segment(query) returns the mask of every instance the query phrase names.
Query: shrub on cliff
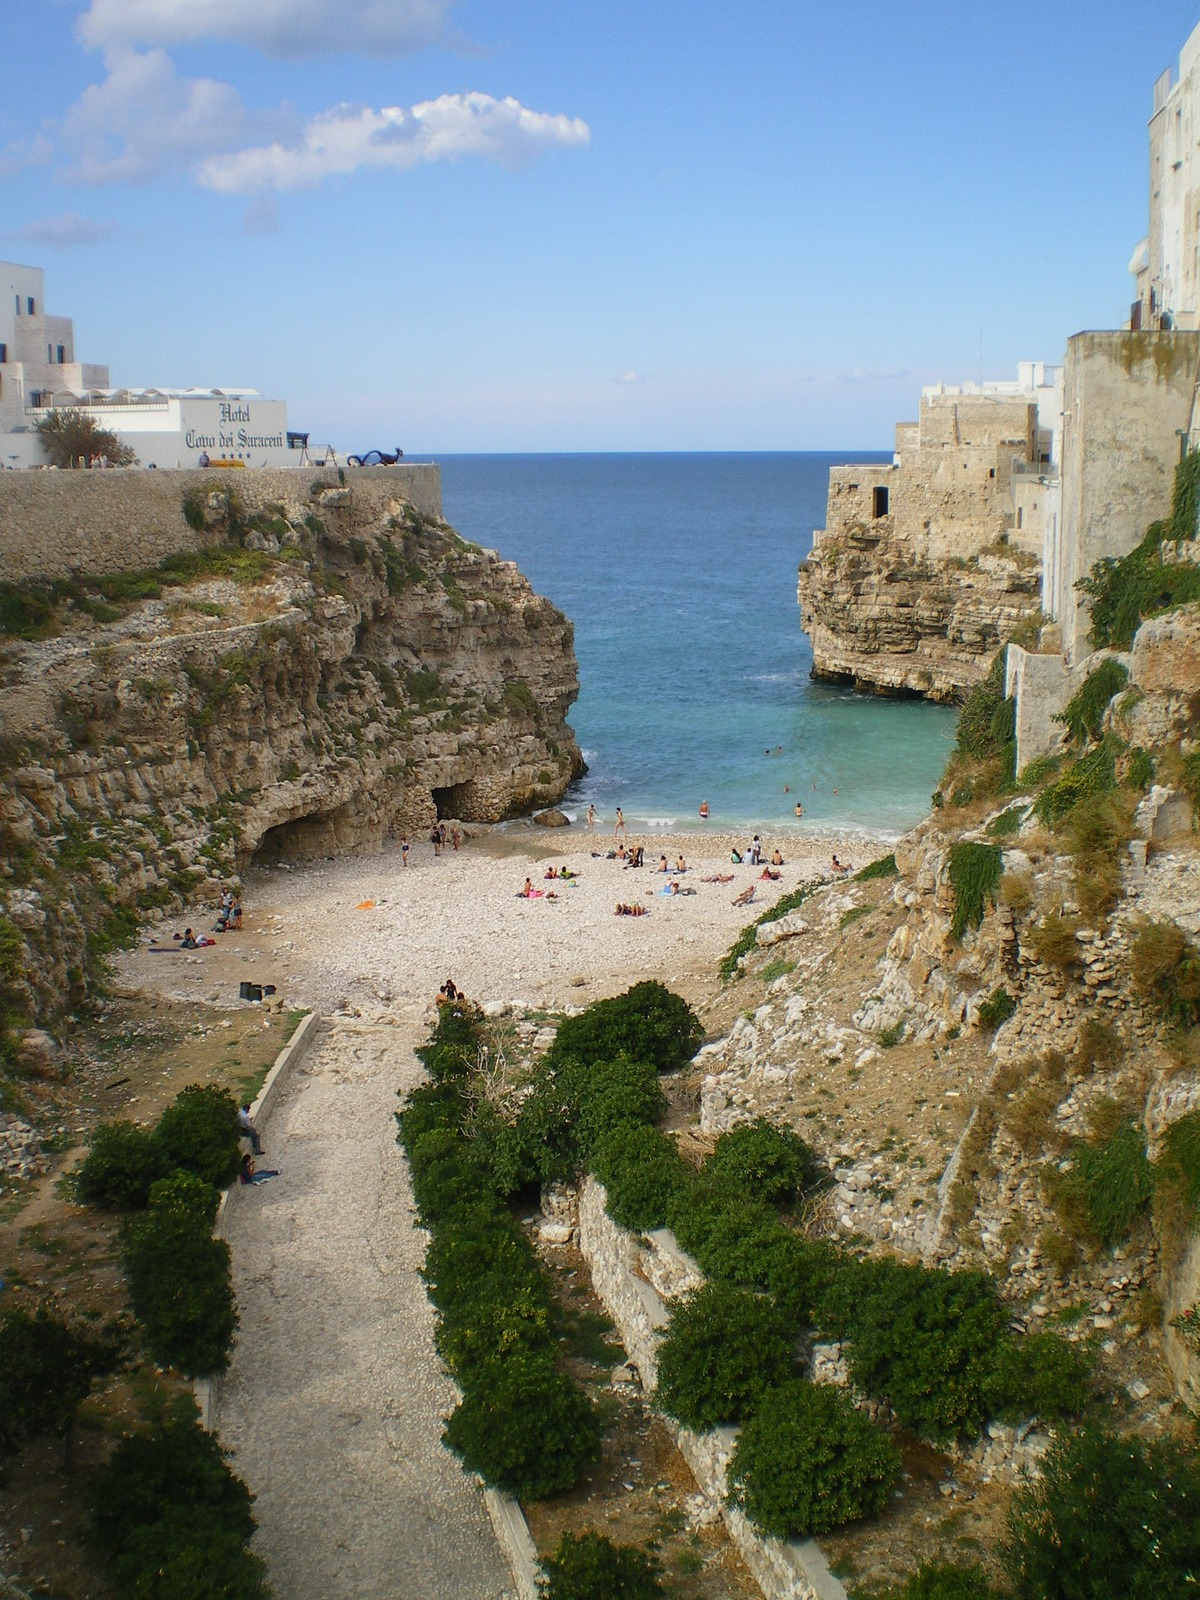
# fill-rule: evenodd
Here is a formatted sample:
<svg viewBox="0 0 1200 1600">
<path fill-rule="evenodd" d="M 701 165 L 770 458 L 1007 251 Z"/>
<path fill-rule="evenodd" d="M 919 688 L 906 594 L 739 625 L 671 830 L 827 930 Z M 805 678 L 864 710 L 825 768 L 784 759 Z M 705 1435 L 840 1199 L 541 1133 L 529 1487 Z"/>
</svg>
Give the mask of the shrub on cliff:
<svg viewBox="0 0 1200 1600">
<path fill-rule="evenodd" d="M 608 1213 L 620 1226 L 641 1232 L 665 1225 L 676 1198 L 681 1194 L 687 1182 L 687 1172 L 673 1140 L 651 1126 L 620 1126 L 602 1135 L 592 1151 L 591 1170 L 606 1188 Z"/>
<path fill-rule="evenodd" d="M 548 1053 L 556 1063 L 570 1058 L 586 1064 L 623 1056 L 652 1063 L 659 1072 L 675 1071 L 693 1056 L 703 1039 L 703 1026 L 685 1001 L 657 981 L 645 981 L 630 988 L 624 994 L 593 1003 L 578 1016 L 564 1020 Z"/>
<path fill-rule="evenodd" d="M 658 1579 L 659 1564 L 652 1555 L 634 1546 L 614 1544 L 604 1536 L 588 1530 L 579 1535 L 564 1532 L 555 1556 L 543 1558 L 542 1565 L 545 1577 L 539 1585 L 543 1600 L 655 1600 L 666 1593 Z"/>
<path fill-rule="evenodd" d="M 1015 763 L 1014 702 L 1005 698 L 1005 652 L 1001 649 L 994 658 L 987 677 L 970 691 L 965 699 L 957 721 L 955 755 L 959 761 L 974 762 L 998 761 L 1002 777 L 1011 780 Z"/>
<path fill-rule="evenodd" d="M 1133 985 L 1139 996 L 1166 1020 L 1190 1027 L 1200 1018 L 1200 951 L 1173 921 L 1147 921 L 1141 925 L 1132 945 L 1131 974 Z"/>
<path fill-rule="evenodd" d="M 217 1187 L 224 1187 L 236 1176 L 240 1158 L 240 1131 L 237 1105 L 229 1091 L 214 1085 L 203 1086 L 193 1085 L 185 1088 L 163 1112 L 154 1132 L 171 1166 L 180 1168 Z"/>
<path fill-rule="evenodd" d="M 705 1164 L 705 1171 L 736 1183 L 751 1197 L 773 1205 L 787 1205 L 825 1174 L 825 1169 L 809 1146 L 791 1128 L 780 1128 L 761 1116 L 753 1122 L 728 1130 L 720 1135 Z"/>
<path fill-rule="evenodd" d="M 850 1378 L 865 1393 L 888 1401 L 902 1425 L 939 1443 L 977 1434 L 988 1417 L 987 1390 L 1008 1317 L 989 1278 L 981 1272 L 944 1272 L 886 1258 L 861 1262 L 846 1259 L 823 1297 L 817 1314 L 820 1327 L 847 1343 Z"/>
<path fill-rule="evenodd" d="M 1050 1164 L 1042 1172 L 1043 1187 L 1065 1227 L 1075 1237 L 1086 1237 L 1105 1248 L 1120 1243 L 1129 1233 L 1137 1217 L 1148 1207 L 1153 1193 L 1153 1173 L 1146 1156 L 1144 1129 L 1135 1120 L 1125 1117 L 1106 1137 L 1077 1142 L 1072 1146 L 1070 1164 L 1064 1171 Z"/>
<path fill-rule="evenodd" d="M 169 1158 L 152 1131 L 127 1121 L 100 1123 L 93 1132 L 88 1153 L 72 1177 L 77 1200 L 112 1211 L 145 1207 L 153 1183 L 164 1176 L 169 1169 Z"/>
<path fill-rule="evenodd" d="M 794 1361 L 792 1326 L 773 1300 L 720 1283 L 709 1283 L 674 1306 L 668 1330 L 658 1349 L 658 1379 L 655 1402 L 670 1415 L 697 1431 L 737 1421 L 751 1413 L 764 1392 L 791 1377 Z"/>
<path fill-rule="evenodd" d="M 1101 735 L 1104 716 L 1113 697 L 1123 689 L 1128 681 L 1128 671 L 1122 663 L 1109 656 L 1088 674 L 1080 688 L 1068 702 L 1063 711 L 1053 718 L 1066 727 L 1068 740 L 1076 743 L 1098 739 Z"/>
<path fill-rule="evenodd" d="M 1089 1426 L 1061 1435 L 1041 1463 L 1041 1479 L 1016 1490 L 1009 1513 L 1007 1541 L 1001 1554 L 1017 1600 L 1181 1600 L 1194 1594 L 1200 1563 L 1200 1471 L 1194 1451 L 1165 1440 L 1149 1443 Z"/>
<path fill-rule="evenodd" d="M 224 1241 L 213 1237 L 205 1217 L 169 1206 L 129 1217 L 121 1233 L 121 1252 L 134 1312 L 142 1326 L 150 1354 L 159 1364 L 175 1366 L 191 1378 L 226 1370 L 238 1320 L 230 1272 L 230 1249 Z"/>
<path fill-rule="evenodd" d="M 1091 1396 L 1091 1363 L 1083 1350 L 1048 1332 L 1004 1338 L 996 1346 L 992 1369 L 984 1390 L 989 1410 L 996 1416 L 1014 1423 L 1034 1414 L 1045 1423 L 1081 1414 Z"/>
<path fill-rule="evenodd" d="M 989 901 L 994 905 L 1002 871 L 1002 853 L 999 847 L 980 842 L 959 840 L 951 845 L 948 857 L 948 876 L 955 898 L 950 930 L 953 938 L 960 939 L 968 928 L 978 928 L 982 921 Z"/>
<path fill-rule="evenodd" d="M 473 1384 L 447 1423 L 443 1437 L 468 1470 L 477 1472 L 490 1484 L 526 1499 L 536 1499 L 569 1488 L 599 1454 L 601 1426 L 594 1405 L 565 1375 L 554 1370 L 548 1359 L 513 1356 L 487 1370 L 486 1380 Z"/>
<path fill-rule="evenodd" d="M 760 1530 L 783 1540 L 825 1533 L 884 1507 L 901 1468 L 899 1454 L 887 1435 L 865 1418 L 841 1389 L 796 1380 L 771 1391 L 741 1430 L 729 1470 L 732 1496 Z"/>
<path fill-rule="evenodd" d="M 255 1525 L 250 1491 L 231 1471 L 216 1436 L 200 1428 L 191 1396 L 184 1396 L 153 1425 L 121 1440 L 94 1479 L 89 1490 L 90 1540 L 110 1559 L 121 1600 L 270 1600 L 264 1563 L 246 1548 Z"/>
</svg>

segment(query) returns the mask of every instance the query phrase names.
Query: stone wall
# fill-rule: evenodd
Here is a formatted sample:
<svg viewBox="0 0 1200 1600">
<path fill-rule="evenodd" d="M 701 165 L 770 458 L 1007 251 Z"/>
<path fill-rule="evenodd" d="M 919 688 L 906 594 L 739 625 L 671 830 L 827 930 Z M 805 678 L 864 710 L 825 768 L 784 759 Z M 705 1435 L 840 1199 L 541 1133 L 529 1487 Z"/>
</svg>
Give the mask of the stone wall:
<svg viewBox="0 0 1200 1600">
<path fill-rule="evenodd" d="M 310 469 L 211 471 L 121 469 L 84 471 L 0 471 L 0 582 L 153 568 L 164 557 L 211 542 L 213 534 L 194 531 L 185 520 L 182 508 L 184 496 L 232 486 L 247 512 L 275 504 L 308 507 L 316 493 L 339 486 L 336 470 Z M 441 519 L 440 466 L 415 464 L 347 470 L 345 476 L 361 506 L 379 511 L 395 500 L 407 501 L 426 517 Z"/>
<path fill-rule="evenodd" d="M 1090 652 L 1088 608 L 1075 586 L 1101 558 L 1126 556 L 1142 539 L 1150 523 L 1169 513 L 1175 468 L 1180 458 L 1180 431 L 1189 429 L 1200 362 L 1200 333 L 1083 332 L 1068 340 L 1065 373 L 1061 534 L 1053 589 L 1066 659 L 1073 664 Z"/>
<path fill-rule="evenodd" d="M 629 1358 L 637 1368 L 646 1392 L 651 1392 L 657 1376 L 656 1350 L 670 1317 L 659 1289 L 677 1294 L 702 1281 L 695 1263 L 680 1250 L 667 1230 L 654 1230 L 644 1248 L 607 1216 L 605 1188 L 591 1177 L 584 1182 L 579 1201 L 580 1248 L 589 1266 L 594 1287 L 616 1325 Z M 731 1538 L 767 1600 L 847 1600 L 842 1584 L 830 1573 L 821 1550 L 814 1540 L 786 1542 L 760 1535 L 738 1508 L 726 1501 L 726 1470 L 736 1442 L 736 1429 L 719 1428 L 701 1435 L 665 1418 L 704 1498 L 722 1514 Z"/>
</svg>

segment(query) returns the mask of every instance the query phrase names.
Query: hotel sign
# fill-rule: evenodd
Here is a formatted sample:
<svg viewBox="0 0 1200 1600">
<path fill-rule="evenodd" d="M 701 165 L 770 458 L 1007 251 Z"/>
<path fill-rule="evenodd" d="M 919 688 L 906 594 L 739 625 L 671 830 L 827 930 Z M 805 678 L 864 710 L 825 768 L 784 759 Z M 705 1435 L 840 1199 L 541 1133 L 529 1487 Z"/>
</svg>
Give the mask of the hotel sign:
<svg viewBox="0 0 1200 1600">
<path fill-rule="evenodd" d="M 187 449 L 200 451 L 241 452 L 265 449 L 286 449 L 285 433 L 276 423 L 283 406 L 269 402 L 255 407 L 251 401 L 214 401 L 206 403 L 192 401 L 188 408 L 190 412 L 203 403 L 205 412 L 216 413 L 201 424 L 187 428 L 184 441 Z M 260 431 L 274 425 L 274 431 Z M 274 413 L 265 418 L 261 412 Z M 254 417 L 255 409 L 261 414 Z"/>
</svg>

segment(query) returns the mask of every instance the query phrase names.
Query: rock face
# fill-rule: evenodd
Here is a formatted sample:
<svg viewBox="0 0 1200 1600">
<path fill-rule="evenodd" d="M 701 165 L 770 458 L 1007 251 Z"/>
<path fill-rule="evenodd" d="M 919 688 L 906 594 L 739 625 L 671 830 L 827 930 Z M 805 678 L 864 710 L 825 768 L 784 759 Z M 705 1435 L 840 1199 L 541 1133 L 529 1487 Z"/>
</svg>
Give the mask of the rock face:
<svg viewBox="0 0 1200 1600">
<path fill-rule="evenodd" d="M 438 817 L 490 822 L 556 802 L 583 764 L 565 716 L 579 689 L 571 623 L 507 562 L 427 519 L 383 484 L 312 488 L 303 480 L 293 501 L 256 510 L 209 496 L 200 551 L 118 585 L 74 576 L 48 595 L 58 608 L 23 641 L 0 634 L 0 980 L 14 985 L 32 1016 L 49 1016 L 81 997 L 90 960 L 131 923 L 127 912 L 216 899 L 222 882 L 249 863 L 376 849 L 390 836 L 427 829 Z M 213 546 L 222 527 L 236 538 Z"/>
<path fill-rule="evenodd" d="M 955 701 L 985 676 L 996 651 L 1022 619 L 1038 611 L 1040 582 L 1037 561 L 1015 550 L 1011 556 L 938 557 L 915 548 L 909 541 L 885 537 L 866 524 L 845 529 L 841 544 L 822 542 L 799 567 L 798 592 L 802 626 L 813 644 L 813 677 L 879 692 L 917 694 L 939 701 Z"/>
</svg>

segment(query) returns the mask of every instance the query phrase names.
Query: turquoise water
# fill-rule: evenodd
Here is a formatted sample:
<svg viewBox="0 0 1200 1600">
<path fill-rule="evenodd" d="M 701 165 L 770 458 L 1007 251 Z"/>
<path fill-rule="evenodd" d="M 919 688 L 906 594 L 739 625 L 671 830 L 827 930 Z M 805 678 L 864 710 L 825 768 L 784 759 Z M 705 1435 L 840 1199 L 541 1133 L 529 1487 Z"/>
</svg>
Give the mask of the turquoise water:
<svg viewBox="0 0 1200 1600">
<path fill-rule="evenodd" d="M 799 627 L 795 572 L 824 516 L 828 467 L 838 461 L 887 459 L 877 456 L 772 453 L 449 456 L 441 459 L 445 515 L 466 537 L 502 552 L 574 621 L 582 690 L 570 717 L 590 770 L 567 796 L 568 810 L 594 803 L 608 818 L 619 803 L 631 825 L 660 830 L 698 826 L 697 805 L 708 799 L 711 828 L 795 825 L 794 804 L 804 804 L 804 825 L 902 830 L 925 813 L 952 741 L 954 712 L 917 702 L 868 698 L 810 681 L 811 650 Z"/>
</svg>

